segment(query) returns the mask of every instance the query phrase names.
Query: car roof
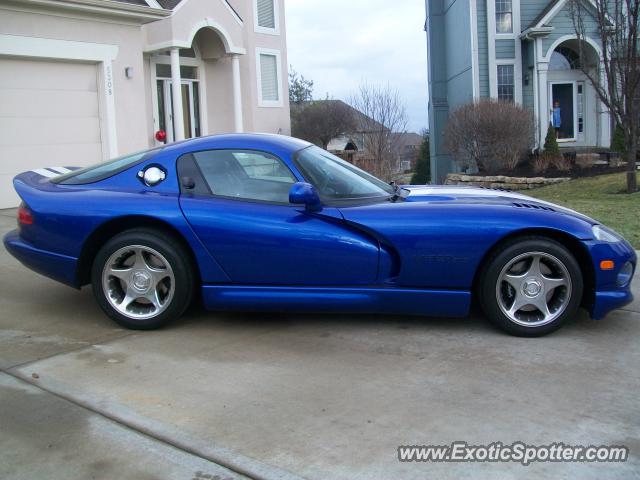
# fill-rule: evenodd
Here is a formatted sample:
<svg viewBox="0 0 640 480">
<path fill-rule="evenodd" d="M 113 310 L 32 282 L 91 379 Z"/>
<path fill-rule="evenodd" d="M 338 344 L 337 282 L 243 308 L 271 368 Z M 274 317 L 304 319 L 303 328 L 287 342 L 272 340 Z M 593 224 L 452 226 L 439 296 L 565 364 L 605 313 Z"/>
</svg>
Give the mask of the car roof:
<svg viewBox="0 0 640 480">
<path fill-rule="evenodd" d="M 200 137 L 182 141 L 171 144 L 163 148 L 163 152 L 171 152 L 182 153 L 204 149 L 235 148 L 263 150 L 269 151 L 278 150 L 292 153 L 312 145 L 311 143 L 292 137 L 283 135 L 260 133 L 238 133 L 234 134 L 229 134 Z"/>
</svg>

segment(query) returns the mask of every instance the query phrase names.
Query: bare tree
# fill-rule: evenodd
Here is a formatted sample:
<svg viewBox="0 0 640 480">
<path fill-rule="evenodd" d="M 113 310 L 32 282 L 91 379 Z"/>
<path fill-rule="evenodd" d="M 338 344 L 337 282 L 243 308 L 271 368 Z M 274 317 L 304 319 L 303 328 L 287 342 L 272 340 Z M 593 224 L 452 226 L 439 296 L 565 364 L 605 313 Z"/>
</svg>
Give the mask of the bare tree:
<svg viewBox="0 0 640 480">
<path fill-rule="evenodd" d="M 295 105 L 291 105 L 292 135 L 317 144 L 326 149 L 331 140 L 342 135 L 352 133 L 356 127 L 352 107 L 339 100 L 327 100 L 316 100 Z"/>
<path fill-rule="evenodd" d="M 407 123 L 406 109 L 400 97 L 399 91 L 387 85 L 374 85 L 363 82 L 352 96 L 349 103 L 361 114 L 356 114 L 357 131 L 362 134 L 364 141 L 364 147 L 367 154 L 372 157 L 376 165 L 377 175 L 389 181 L 397 169 L 397 143 L 400 137 L 394 133 L 405 132 Z"/>
<path fill-rule="evenodd" d="M 444 146 L 461 165 L 468 166 L 475 162 L 479 169 L 488 173 L 493 173 L 500 169 L 514 169 L 532 143 L 534 135 L 534 120 L 531 111 L 521 106 L 506 102 L 488 99 L 473 103 L 465 104 L 451 112 L 444 130 Z"/>
<path fill-rule="evenodd" d="M 637 180 L 635 167 L 638 148 L 638 137 L 640 132 L 638 102 L 640 98 L 640 59 L 639 44 L 640 0 L 592 0 L 587 8 L 583 0 L 570 0 L 570 10 L 578 45 L 581 69 L 590 81 L 602 102 L 610 112 L 616 123 L 624 132 L 627 154 L 627 192 L 632 193 L 637 191 Z M 584 42 L 590 34 L 598 36 L 602 49 L 602 63 L 590 61 Z M 591 18 L 595 19 L 595 29 L 592 25 Z"/>
</svg>

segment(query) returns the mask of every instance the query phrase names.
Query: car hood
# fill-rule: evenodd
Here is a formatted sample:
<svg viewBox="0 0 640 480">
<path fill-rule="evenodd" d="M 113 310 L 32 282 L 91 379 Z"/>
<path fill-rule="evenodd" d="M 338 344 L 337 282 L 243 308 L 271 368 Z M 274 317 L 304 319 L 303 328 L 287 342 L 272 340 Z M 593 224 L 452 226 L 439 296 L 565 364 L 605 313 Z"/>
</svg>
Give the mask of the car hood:
<svg viewBox="0 0 640 480">
<path fill-rule="evenodd" d="M 540 210 L 561 213 L 575 217 L 593 224 L 599 223 L 587 216 L 568 208 L 519 193 L 505 190 L 466 186 L 432 186 L 410 185 L 401 187 L 409 191 L 404 201 L 411 202 L 453 202 L 458 203 L 494 205 L 498 204 L 515 206 L 524 210 Z"/>
</svg>

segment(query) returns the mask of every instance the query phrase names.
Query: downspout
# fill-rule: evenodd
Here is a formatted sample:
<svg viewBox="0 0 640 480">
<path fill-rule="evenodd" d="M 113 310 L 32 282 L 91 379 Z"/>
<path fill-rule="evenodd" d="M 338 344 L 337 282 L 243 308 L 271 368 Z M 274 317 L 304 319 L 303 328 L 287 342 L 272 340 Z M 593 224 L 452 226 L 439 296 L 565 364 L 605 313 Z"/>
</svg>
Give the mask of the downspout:
<svg viewBox="0 0 640 480">
<path fill-rule="evenodd" d="M 533 72 L 532 77 L 534 96 L 534 117 L 536 121 L 535 127 L 536 131 L 536 148 L 540 149 L 542 148 L 540 134 L 541 130 L 540 128 L 539 105 L 539 80 L 538 76 L 537 53 L 537 44 L 538 40 L 534 38 L 532 47 L 533 53 Z"/>
</svg>

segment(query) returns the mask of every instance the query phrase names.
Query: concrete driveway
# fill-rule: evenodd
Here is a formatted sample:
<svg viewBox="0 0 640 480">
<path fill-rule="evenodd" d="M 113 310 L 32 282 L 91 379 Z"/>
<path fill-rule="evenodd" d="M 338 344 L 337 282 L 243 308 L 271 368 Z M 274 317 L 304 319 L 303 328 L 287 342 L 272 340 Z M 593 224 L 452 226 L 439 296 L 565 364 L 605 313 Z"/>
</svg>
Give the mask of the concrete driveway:
<svg viewBox="0 0 640 480">
<path fill-rule="evenodd" d="M 183 320 L 159 332 L 137 333 L 119 329 L 99 311 L 88 288 L 78 292 L 30 272 L 0 250 L 0 478 L 102 478 L 171 479 L 240 478 L 289 479 L 560 478 L 630 478 L 640 476 L 640 301 L 599 321 L 590 321 L 585 314 L 551 336 L 539 339 L 520 339 L 500 334 L 479 317 L 460 320 L 409 317 L 212 314 L 195 307 Z M 528 444 L 622 444 L 631 448 L 630 460 L 619 464 L 499 464 L 399 463 L 396 447 L 409 444 L 447 444 L 458 439 L 473 444 L 522 441 Z M 0 232 L 14 227 L 13 212 L 0 212 Z"/>
</svg>

